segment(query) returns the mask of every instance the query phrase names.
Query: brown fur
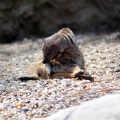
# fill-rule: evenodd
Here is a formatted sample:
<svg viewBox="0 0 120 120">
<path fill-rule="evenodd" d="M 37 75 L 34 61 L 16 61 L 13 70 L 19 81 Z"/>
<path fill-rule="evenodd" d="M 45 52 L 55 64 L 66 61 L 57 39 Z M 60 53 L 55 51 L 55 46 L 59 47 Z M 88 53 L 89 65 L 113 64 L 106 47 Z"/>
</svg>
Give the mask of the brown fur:
<svg viewBox="0 0 120 120">
<path fill-rule="evenodd" d="M 75 38 L 73 32 L 68 28 L 64 28 L 62 29 L 53 35 L 49 37 L 44 40 L 43 49 L 43 63 L 39 63 L 39 62 L 34 64 L 30 66 L 30 75 L 32 75 L 34 77 L 38 78 L 40 77 L 45 79 L 48 78 L 63 78 L 61 77 L 68 78 L 76 78 L 83 79 L 81 78 L 90 79 L 92 82 L 93 80 L 93 78 L 88 74 L 84 72 L 85 70 L 85 63 L 83 55 L 77 44 L 75 42 Z"/>
<path fill-rule="evenodd" d="M 53 35 L 45 39 L 45 41 L 43 47 L 43 54 L 44 56 L 43 63 L 50 63 L 51 60 L 55 59 L 55 61 L 57 61 L 64 66 L 66 66 L 70 65 L 70 66 L 74 64 L 79 66 L 81 68 L 79 69 L 85 70 L 85 64 L 82 52 L 81 51 L 78 46 L 75 42 L 75 38 L 73 33 L 70 29 L 66 28 L 61 29 L 60 31 Z"/>
</svg>

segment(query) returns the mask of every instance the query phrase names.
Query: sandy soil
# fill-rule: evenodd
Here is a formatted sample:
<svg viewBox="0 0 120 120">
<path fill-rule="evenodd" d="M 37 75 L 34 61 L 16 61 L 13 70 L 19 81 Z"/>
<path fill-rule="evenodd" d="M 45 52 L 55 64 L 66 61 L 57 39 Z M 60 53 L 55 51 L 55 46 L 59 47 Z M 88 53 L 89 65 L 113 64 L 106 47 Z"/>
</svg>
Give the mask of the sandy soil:
<svg viewBox="0 0 120 120">
<path fill-rule="evenodd" d="M 90 100 L 107 94 L 120 93 L 120 33 L 112 33 L 109 35 L 105 34 L 97 35 L 91 34 L 81 35 L 77 35 L 77 39 L 76 41 L 79 46 L 82 50 L 86 61 L 86 65 L 87 71 L 95 77 L 95 82 L 92 83 L 89 81 L 84 80 L 82 81 L 75 79 L 60 79 L 38 80 L 20 81 L 18 78 L 21 76 L 27 75 L 27 69 L 31 63 L 43 58 L 42 55 L 41 47 L 44 39 L 37 39 L 36 41 L 32 40 L 25 39 L 21 42 L 17 42 L 9 44 L 0 45 L 0 112 L 1 116 L 7 120 L 29 120 L 34 117 L 39 118 L 48 116 L 54 113 L 60 109 L 72 106 L 80 105 L 82 102 Z"/>
</svg>

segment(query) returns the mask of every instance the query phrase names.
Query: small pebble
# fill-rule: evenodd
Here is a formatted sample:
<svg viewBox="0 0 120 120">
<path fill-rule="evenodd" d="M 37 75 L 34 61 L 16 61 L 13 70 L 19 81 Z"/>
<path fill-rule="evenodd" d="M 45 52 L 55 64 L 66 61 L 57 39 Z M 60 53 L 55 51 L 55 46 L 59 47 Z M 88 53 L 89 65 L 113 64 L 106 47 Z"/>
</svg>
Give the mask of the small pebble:
<svg viewBox="0 0 120 120">
<path fill-rule="evenodd" d="M 0 110 L 3 110 L 5 107 L 1 102 L 0 105 Z"/>
<path fill-rule="evenodd" d="M 33 87 L 32 92 L 36 92 L 38 89 L 39 88 L 34 88 Z"/>
<path fill-rule="evenodd" d="M 22 110 L 25 111 L 29 111 L 29 108 L 27 107 L 22 107 Z"/>
<path fill-rule="evenodd" d="M 37 86 L 34 86 L 39 88 L 41 85 L 38 83 L 34 84 Z"/>
<path fill-rule="evenodd" d="M 62 79 L 62 84 L 65 86 L 70 86 L 71 85 L 71 81 L 68 79 Z"/>
<path fill-rule="evenodd" d="M 27 86 L 27 83 L 23 82 L 19 84 L 22 86 Z"/>
</svg>

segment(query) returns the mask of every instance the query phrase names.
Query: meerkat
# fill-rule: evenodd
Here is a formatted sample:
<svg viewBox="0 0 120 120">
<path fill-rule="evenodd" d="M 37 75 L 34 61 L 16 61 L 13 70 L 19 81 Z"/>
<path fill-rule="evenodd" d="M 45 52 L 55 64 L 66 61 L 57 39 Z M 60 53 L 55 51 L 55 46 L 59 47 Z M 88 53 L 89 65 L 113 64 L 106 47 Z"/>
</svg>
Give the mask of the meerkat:
<svg viewBox="0 0 120 120">
<path fill-rule="evenodd" d="M 85 61 L 82 53 L 79 47 L 75 42 L 75 36 L 73 32 L 68 28 L 64 28 L 59 31 L 51 36 L 45 39 L 43 45 L 42 49 L 43 53 L 43 59 L 42 63 L 39 62 L 31 65 L 30 68 L 30 75 L 37 79 L 41 77 L 42 78 L 46 79 L 47 78 L 53 79 L 54 78 L 68 78 L 89 79 L 90 81 L 94 81 L 94 79 L 86 72 L 85 67 Z"/>
</svg>

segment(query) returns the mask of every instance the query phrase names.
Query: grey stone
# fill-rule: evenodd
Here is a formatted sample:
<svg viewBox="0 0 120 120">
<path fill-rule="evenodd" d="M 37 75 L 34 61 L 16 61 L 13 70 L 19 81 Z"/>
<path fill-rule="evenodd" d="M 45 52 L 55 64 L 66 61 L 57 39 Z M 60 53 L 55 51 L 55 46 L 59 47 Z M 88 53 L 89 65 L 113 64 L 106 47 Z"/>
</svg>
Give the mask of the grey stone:
<svg viewBox="0 0 120 120">
<path fill-rule="evenodd" d="M 22 107 L 22 110 L 25 111 L 29 111 L 29 108 L 27 107 Z"/>
</svg>

